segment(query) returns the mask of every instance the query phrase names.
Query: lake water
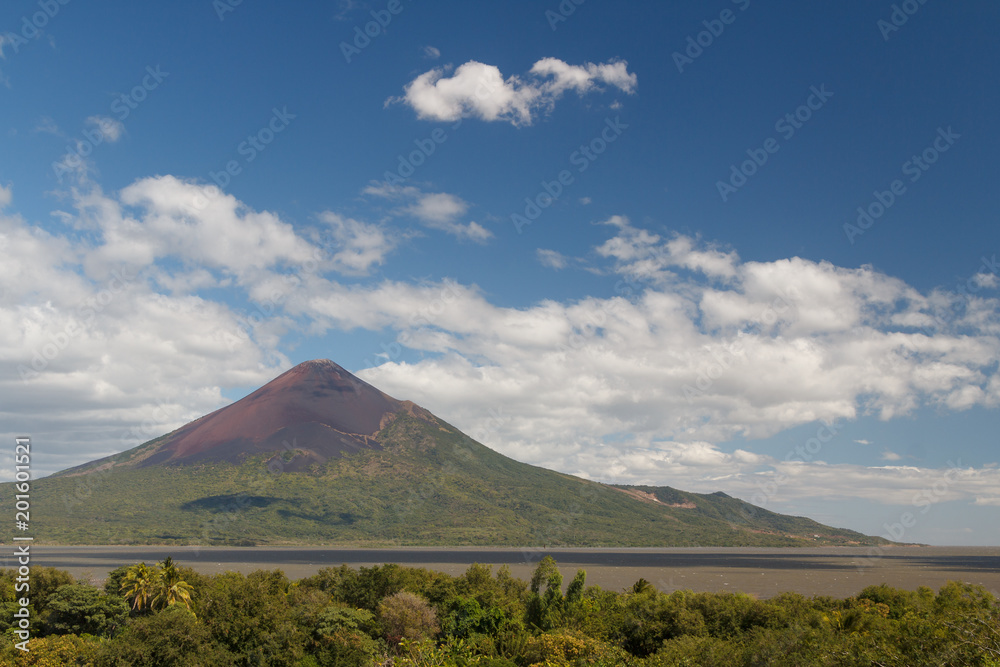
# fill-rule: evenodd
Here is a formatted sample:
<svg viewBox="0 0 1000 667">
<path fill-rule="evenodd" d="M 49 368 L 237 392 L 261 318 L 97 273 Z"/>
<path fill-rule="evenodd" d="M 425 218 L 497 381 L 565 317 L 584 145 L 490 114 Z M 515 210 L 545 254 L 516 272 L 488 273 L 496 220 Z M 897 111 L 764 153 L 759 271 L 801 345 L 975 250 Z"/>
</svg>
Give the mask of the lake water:
<svg viewBox="0 0 1000 667">
<path fill-rule="evenodd" d="M 439 548 L 360 549 L 320 547 L 256 547 L 32 546 L 32 564 L 60 568 L 100 584 L 111 569 L 140 562 L 154 563 L 170 556 L 177 562 L 204 573 L 281 568 L 292 580 L 308 576 L 325 567 L 347 564 L 353 567 L 390 563 L 427 568 L 455 575 L 463 573 L 471 563 L 509 566 L 514 575 L 527 581 L 541 557 L 547 554 L 554 556 L 567 582 L 580 567 L 587 571 L 587 583 L 619 591 L 643 577 L 661 590 L 692 589 L 698 591 L 740 591 L 767 598 L 788 590 L 806 595 L 851 596 L 869 585 L 884 583 L 911 591 L 922 584 L 936 590 L 949 580 L 981 584 L 1000 598 L 1000 547 L 926 547 L 770 549 L 752 548 L 585 549 Z M 12 546 L 5 545 L 0 567 L 16 567 Z"/>
</svg>

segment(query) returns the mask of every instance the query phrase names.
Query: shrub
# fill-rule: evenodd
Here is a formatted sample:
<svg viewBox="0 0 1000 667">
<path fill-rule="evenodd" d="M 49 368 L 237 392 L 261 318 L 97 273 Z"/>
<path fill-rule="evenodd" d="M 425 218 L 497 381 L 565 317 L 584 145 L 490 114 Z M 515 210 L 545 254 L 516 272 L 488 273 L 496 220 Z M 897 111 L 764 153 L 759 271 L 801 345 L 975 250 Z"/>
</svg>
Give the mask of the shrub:
<svg viewBox="0 0 1000 667">
<path fill-rule="evenodd" d="M 398 644 L 402 639 L 413 640 L 419 640 L 435 634 L 439 631 L 439 627 L 436 613 L 426 600 L 408 591 L 401 591 L 383 599 L 379 604 L 378 611 L 385 638 L 393 645 Z"/>
<path fill-rule="evenodd" d="M 124 625 L 129 615 L 129 607 L 120 597 L 107 595 L 92 586 L 79 584 L 62 585 L 46 601 L 47 610 L 44 622 L 46 632 L 50 634 L 87 634 L 99 636 L 111 636 L 119 626 Z"/>
<path fill-rule="evenodd" d="M 95 667 L 225 667 L 237 664 L 235 657 L 214 641 L 209 629 L 199 622 L 192 612 L 180 605 L 172 605 L 161 611 L 150 616 L 137 617 L 114 639 L 105 643 L 94 662 Z"/>
<path fill-rule="evenodd" d="M 100 641 L 93 637 L 82 637 L 75 635 L 57 635 L 48 637 L 32 638 L 29 643 L 30 651 L 26 653 L 14 648 L 14 643 L 5 641 L 0 653 L 0 667 L 73 667 L 91 667 L 100 647 Z"/>
</svg>

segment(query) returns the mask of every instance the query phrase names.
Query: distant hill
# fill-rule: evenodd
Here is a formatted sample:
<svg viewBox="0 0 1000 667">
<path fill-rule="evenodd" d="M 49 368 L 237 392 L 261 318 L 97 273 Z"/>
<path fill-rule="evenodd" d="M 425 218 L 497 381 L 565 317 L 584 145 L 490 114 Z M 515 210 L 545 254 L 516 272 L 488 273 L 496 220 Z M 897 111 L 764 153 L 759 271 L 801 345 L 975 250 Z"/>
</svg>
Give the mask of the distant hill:
<svg viewBox="0 0 1000 667">
<path fill-rule="evenodd" d="M 886 540 L 760 509 L 721 493 L 702 495 L 661 487 L 605 485 L 515 461 L 478 443 L 418 405 L 389 397 L 329 360 L 303 362 L 240 401 L 128 451 L 34 481 L 32 519 L 37 542 L 52 544 L 175 544 L 234 545 L 295 544 L 377 546 L 422 545 L 575 546 L 795 546 L 884 544 Z"/>
</svg>

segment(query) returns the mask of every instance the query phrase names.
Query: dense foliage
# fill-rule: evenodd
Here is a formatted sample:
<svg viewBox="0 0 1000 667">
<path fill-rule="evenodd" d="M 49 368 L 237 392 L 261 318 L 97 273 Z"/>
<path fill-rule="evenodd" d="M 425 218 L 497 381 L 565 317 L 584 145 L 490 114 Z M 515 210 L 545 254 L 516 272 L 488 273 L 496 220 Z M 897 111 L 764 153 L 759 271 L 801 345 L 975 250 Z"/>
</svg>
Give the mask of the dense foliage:
<svg viewBox="0 0 1000 667">
<path fill-rule="evenodd" d="M 1000 602 L 982 587 L 952 581 L 936 592 L 924 586 L 913 592 L 875 585 L 848 599 L 785 594 L 764 601 L 738 593 L 665 592 L 641 580 L 622 593 L 587 585 L 582 569 L 566 586 L 555 561 L 548 557 L 540 561 L 529 583 L 512 577 L 508 570 L 473 564 L 461 577 L 391 564 L 367 568 L 329 567 L 308 578 L 292 582 L 279 570 L 205 576 L 166 561 L 157 568 L 139 564 L 114 570 L 102 590 L 52 568 L 31 568 L 32 636 L 29 654 L 16 650 L 13 630 L 8 630 L 0 654 L 0 665 L 200 667 L 467 666 L 506 667 L 591 665 L 649 667 L 691 665 L 744 666 L 801 665 L 872 666 L 966 665 L 1000 667 Z M 14 570 L 0 570 L 0 613 L 10 628 L 14 611 Z"/>
</svg>

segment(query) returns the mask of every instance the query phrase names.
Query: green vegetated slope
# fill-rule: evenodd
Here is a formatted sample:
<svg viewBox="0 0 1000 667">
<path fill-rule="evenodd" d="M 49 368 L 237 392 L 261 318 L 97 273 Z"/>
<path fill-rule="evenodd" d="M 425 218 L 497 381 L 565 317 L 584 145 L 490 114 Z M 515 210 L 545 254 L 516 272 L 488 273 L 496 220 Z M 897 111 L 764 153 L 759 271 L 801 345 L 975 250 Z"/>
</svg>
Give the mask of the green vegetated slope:
<svg viewBox="0 0 1000 667">
<path fill-rule="evenodd" d="M 329 544 L 363 546 L 444 545 L 549 546 L 785 546 L 885 543 L 851 531 L 830 528 L 808 520 L 777 515 L 721 494 L 707 495 L 680 492 L 666 487 L 611 487 L 514 461 L 479 444 L 444 423 L 430 423 L 401 414 L 377 435 L 382 449 L 364 450 L 296 472 L 295 449 L 266 460 L 261 455 L 236 464 L 223 462 L 182 465 L 140 465 L 159 441 L 34 482 L 32 494 L 32 524 L 38 542 L 58 544 Z"/>
<path fill-rule="evenodd" d="M 689 512 L 711 519 L 720 520 L 732 525 L 743 526 L 754 531 L 798 536 L 817 543 L 832 544 L 849 544 L 856 541 L 869 545 L 873 539 L 851 530 L 832 528 L 808 518 L 781 514 L 764 509 L 720 492 L 701 494 L 680 491 L 671 487 L 629 486 L 618 485 L 618 488 L 650 494 L 662 503 L 673 506 L 686 507 Z"/>
</svg>

